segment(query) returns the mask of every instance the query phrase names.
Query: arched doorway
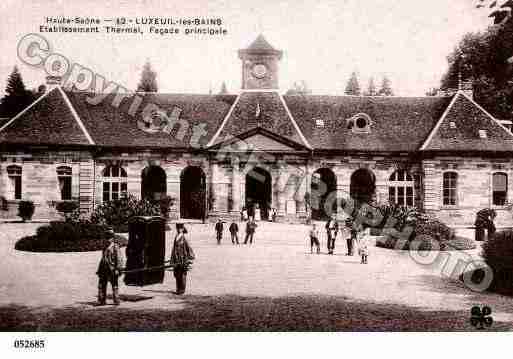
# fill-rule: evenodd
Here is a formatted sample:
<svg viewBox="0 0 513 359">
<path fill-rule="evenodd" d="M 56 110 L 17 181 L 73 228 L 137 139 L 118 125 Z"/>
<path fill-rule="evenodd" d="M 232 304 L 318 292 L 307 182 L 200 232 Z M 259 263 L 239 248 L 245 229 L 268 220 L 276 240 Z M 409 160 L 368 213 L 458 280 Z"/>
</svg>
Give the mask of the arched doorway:
<svg viewBox="0 0 513 359">
<path fill-rule="evenodd" d="M 248 215 L 254 215 L 254 208 L 258 205 L 261 211 L 261 215 L 262 219 L 269 219 L 269 212 L 272 201 L 272 179 L 269 172 L 259 167 L 256 167 L 247 173 L 245 184 L 245 205 L 248 210 Z"/>
<path fill-rule="evenodd" d="M 376 179 L 374 174 L 369 170 L 364 168 L 360 168 L 354 172 L 351 176 L 350 187 L 350 195 L 352 199 L 358 202 L 362 202 L 369 203 L 373 198 L 375 193 L 376 183 Z"/>
<path fill-rule="evenodd" d="M 205 216 L 206 188 L 206 178 L 202 168 L 195 166 L 188 166 L 182 172 L 180 178 L 180 217 L 190 219 L 203 219 Z"/>
<path fill-rule="evenodd" d="M 314 220 L 326 220 L 331 217 L 331 214 L 336 213 L 337 209 L 336 193 L 337 189 L 337 183 L 336 176 L 330 168 L 320 168 L 313 173 L 311 183 L 311 218 Z M 331 208 L 327 201 L 332 202 Z"/>
<path fill-rule="evenodd" d="M 161 167 L 152 165 L 143 169 L 141 176 L 142 177 L 141 188 L 141 198 L 155 201 L 159 200 L 167 196 L 167 177 L 165 171 Z"/>
</svg>

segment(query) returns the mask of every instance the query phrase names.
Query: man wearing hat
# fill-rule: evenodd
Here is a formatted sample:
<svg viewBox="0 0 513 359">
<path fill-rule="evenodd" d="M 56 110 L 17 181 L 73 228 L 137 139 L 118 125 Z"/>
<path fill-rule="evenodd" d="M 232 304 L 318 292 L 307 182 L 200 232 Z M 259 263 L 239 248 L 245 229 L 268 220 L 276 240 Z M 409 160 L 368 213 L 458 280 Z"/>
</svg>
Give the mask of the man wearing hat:
<svg viewBox="0 0 513 359">
<path fill-rule="evenodd" d="M 123 267 L 123 262 L 118 244 L 114 241 L 114 231 L 111 229 L 108 230 L 108 243 L 102 252 L 102 256 L 96 273 L 99 277 L 98 292 L 98 305 L 106 305 L 107 289 L 108 283 L 111 283 L 112 287 L 114 305 L 119 305 L 118 280 L 120 272 Z"/>
</svg>

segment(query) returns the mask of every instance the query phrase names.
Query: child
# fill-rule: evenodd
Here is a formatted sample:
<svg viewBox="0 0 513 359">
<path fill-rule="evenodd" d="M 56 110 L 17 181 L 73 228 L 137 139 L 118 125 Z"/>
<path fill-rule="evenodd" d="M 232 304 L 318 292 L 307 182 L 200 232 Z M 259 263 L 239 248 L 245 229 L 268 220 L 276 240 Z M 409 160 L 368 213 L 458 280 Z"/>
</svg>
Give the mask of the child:
<svg viewBox="0 0 513 359">
<path fill-rule="evenodd" d="M 314 223 L 309 233 L 310 238 L 311 252 L 312 254 L 313 252 L 313 247 L 315 243 L 315 245 L 317 250 L 317 254 L 321 253 L 320 252 L 319 232 L 318 231 L 316 227 L 316 224 Z"/>
<path fill-rule="evenodd" d="M 358 232 L 357 238 L 359 250 L 358 248 L 359 255 L 361 256 L 361 264 L 367 264 L 368 257 L 369 251 L 368 247 L 369 245 L 370 227 L 366 227 L 366 228 Z"/>
</svg>

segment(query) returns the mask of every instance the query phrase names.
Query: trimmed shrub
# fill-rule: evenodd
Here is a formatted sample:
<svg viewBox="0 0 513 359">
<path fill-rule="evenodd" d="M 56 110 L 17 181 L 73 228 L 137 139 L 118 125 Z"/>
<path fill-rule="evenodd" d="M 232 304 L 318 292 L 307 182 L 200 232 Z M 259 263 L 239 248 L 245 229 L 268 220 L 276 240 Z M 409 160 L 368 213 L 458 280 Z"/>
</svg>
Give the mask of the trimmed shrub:
<svg viewBox="0 0 513 359">
<path fill-rule="evenodd" d="M 31 220 L 33 216 L 35 211 L 35 207 L 34 202 L 30 201 L 20 201 L 18 207 L 18 214 L 17 214 L 22 220 L 24 222 L 28 220 Z"/>
<path fill-rule="evenodd" d="M 490 288 L 490 290 L 504 294 L 513 295 L 513 230 L 506 230 L 504 231 L 496 232 L 493 236 L 483 243 L 483 250 L 482 255 L 486 263 L 493 269 L 494 275 Z"/>
<path fill-rule="evenodd" d="M 421 251 L 439 250 L 441 251 L 464 250 L 476 249 L 476 246 L 472 239 L 461 237 L 454 237 L 454 239 L 446 241 L 440 241 L 432 237 L 426 237 L 422 239 L 415 239 L 411 241 L 403 240 L 389 236 L 385 236 L 376 242 L 376 246 L 389 249 L 404 250 L 408 250 L 411 248 Z"/>
<path fill-rule="evenodd" d="M 80 206 L 78 202 L 74 201 L 59 201 L 61 202 L 57 202 L 55 206 L 57 211 L 61 213 L 61 214 L 64 218 L 66 222 L 76 222 L 79 220 L 80 216 Z"/>
<path fill-rule="evenodd" d="M 424 214 L 419 217 L 417 221 L 414 233 L 416 238 L 420 236 L 427 237 L 438 238 L 442 241 L 446 241 L 453 240 L 455 235 L 454 230 L 449 227 L 445 224 L 437 219 L 430 216 Z"/>
<path fill-rule="evenodd" d="M 36 231 L 36 235 L 22 238 L 16 243 L 15 249 L 19 250 L 41 252 L 71 252 L 94 251 L 103 249 L 107 243 L 110 235 L 108 231 L 109 227 L 87 222 L 79 222 L 75 223 L 54 221 L 47 225 L 38 227 Z M 124 237 L 118 236 L 114 236 L 119 245 L 126 246 L 127 241 Z"/>
<path fill-rule="evenodd" d="M 146 199 L 142 200 L 137 199 L 132 195 L 115 200 L 105 202 L 95 208 L 91 216 L 91 222 L 98 224 L 103 224 L 111 226 L 118 232 L 127 232 L 128 224 L 129 219 L 135 216 L 161 216 L 161 209 L 159 203 L 154 203 Z"/>
<path fill-rule="evenodd" d="M 171 208 L 174 204 L 175 203 L 175 199 L 174 198 L 169 196 L 166 196 L 159 200 L 159 204 L 162 217 L 169 218 L 169 215 Z"/>
</svg>

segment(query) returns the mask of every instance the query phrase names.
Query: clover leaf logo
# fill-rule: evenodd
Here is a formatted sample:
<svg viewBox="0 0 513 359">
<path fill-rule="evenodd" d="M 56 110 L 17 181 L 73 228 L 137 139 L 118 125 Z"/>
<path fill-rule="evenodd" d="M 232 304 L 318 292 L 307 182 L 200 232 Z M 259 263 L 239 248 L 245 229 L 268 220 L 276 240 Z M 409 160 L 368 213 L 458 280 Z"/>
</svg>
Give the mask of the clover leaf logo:
<svg viewBox="0 0 513 359">
<path fill-rule="evenodd" d="M 492 311 L 489 306 L 483 306 L 481 309 L 478 305 L 471 308 L 471 317 L 470 321 L 473 326 L 480 330 L 484 329 L 485 326 L 489 327 L 493 324 L 493 319 L 491 315 Z"/>
</svg>

